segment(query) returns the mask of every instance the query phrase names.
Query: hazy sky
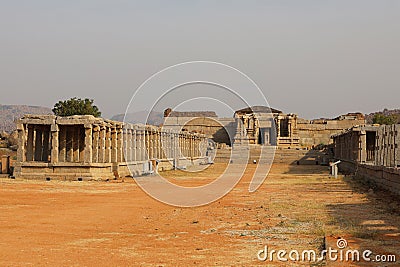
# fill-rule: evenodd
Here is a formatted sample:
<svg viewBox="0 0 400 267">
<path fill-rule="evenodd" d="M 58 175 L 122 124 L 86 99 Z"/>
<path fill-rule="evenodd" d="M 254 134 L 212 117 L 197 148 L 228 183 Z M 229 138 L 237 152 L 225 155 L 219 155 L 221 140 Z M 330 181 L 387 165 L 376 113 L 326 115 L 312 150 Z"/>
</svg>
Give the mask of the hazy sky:
<svg viewBox="0 0 400 267">
<path fill-rule="evenodd" d="M 271 106 L 286 112 L 294 112 L 305 118 L 330 117 L 353 111 L 370 112 L 386 108 L 400 108 L 400 1 L 368 0 L 352 1 L 282 1 L 183 1 L 126 1 L 116 0 L 104 1 L 8 0 L 0 0 L 0 104 L 26 104 L 52 107 L 58 100 L 75 96 L 93 98 L 105 117 L 124 112 L 134 90 L 151 75 L 168 66 L 191 60 L 207 60 L 225 63 L 242 71 L 252 78 L 261 88 Z M 157 95 L 161 92 L 149 90 L 149 94 Z"/>
</svg>

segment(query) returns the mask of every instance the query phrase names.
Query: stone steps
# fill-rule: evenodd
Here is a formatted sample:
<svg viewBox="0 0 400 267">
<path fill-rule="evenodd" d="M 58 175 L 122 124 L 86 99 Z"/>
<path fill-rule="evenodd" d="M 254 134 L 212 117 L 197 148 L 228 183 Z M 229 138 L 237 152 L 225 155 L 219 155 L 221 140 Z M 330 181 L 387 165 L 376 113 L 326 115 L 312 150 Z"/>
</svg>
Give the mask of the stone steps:
<svg viewBox="0 0 400 267">
<path fill-rule="evenodd" d="M 299 162 L 299 164 L 304 165 L 312 165 L 323 162 L 323 158 L 324 156 L 322 152 L 314 150 L 287 149 L 286 149 L 279 148 L 275 150 L 274 159 L 274 163 L 282 163 L 291 164 Z M 213 162 L 228 162 L 231 158 L 231 151 L 230 147 L 229 149 L 218 149 L 216 152 L 216 156 Z M 249 163 L 253 163 L 254 160 L 258 161 L 260 156 L 261 150 L 261 146 L 250 146 L 250 153 L 248 161 Z M 248 154 L 247 150 L 245 151 L 238 151 L 239 155 L 235 158 L 246 159 Z M 264 147 L 267 153 L 273 153 L 273 147 Z M 244 156 L 240 157 L 240 152 Z"/>
</svg>

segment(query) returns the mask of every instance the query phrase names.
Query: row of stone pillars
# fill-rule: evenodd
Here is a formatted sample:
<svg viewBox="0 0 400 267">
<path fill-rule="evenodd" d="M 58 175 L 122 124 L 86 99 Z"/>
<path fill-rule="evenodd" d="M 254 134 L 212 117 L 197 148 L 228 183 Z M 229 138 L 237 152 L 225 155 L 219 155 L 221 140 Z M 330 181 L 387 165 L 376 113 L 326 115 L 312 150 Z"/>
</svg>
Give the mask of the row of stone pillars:
<svg viewBox="0 0 400 267">
<path fill-rule="evenodd" d="M 202 152 L 206 150 L 207 143 L 207 139 L 203 136 L 187 133 L 179 133 L 166 130 L 162 131 L 158 128 L 146 126 L 130 126 L 123 128 L 123 136 L 124 144 L 123 144 L 125 160 L 128 162 L 141 161 L 149 159 L 165 159 L 180 158 L 184 157 L 189 158 L 194 158 L 204 156 Z"/>
<path fill-rule="evenodd" d="M 149 159 L 194 158 L 204 156 L 202 152 L 206 150 L 207 142 L 206 136 L 183 132 L 178 133 L 151 126 L 123 124 L 117 122 L 103 121 L 99 124 L 93 123 L 87 123 L 61 124 L 53 123 L 49 125 L 43 124 L 36 124 L 22 123 L 18 125 L 19 143 L 17 158 L 19 162 L 31 161 L 57 163 L 62 162 L 91 163 L 102 163 L 129 162 L 144 161 Z"/>
</svg>

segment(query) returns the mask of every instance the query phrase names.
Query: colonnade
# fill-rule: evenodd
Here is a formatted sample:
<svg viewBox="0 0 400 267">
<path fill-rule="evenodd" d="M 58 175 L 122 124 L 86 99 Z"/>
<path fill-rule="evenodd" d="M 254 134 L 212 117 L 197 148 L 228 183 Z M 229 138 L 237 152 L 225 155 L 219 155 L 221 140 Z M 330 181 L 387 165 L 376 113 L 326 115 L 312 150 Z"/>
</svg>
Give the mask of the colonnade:
<svg viewBox="0 0 400 267">
<path fill-rule="evenodd" d="M 57 117 L 49 115 L 43 115 L 37 119 L 22 118 L 18 123 L 19 145 L 17 156 L 18 162 L 41 162 L 58 163 L 62 162 L 79 163 L 104 163 L 137 162 L 152 159 L 164 159 L 187 158 L 191 159 L 205 156 L 208 140 L 204 135 L 186 132 L 178 132 L 153 126 L 132 124 L 100 119 L 89 116 Z"/>
</svg>

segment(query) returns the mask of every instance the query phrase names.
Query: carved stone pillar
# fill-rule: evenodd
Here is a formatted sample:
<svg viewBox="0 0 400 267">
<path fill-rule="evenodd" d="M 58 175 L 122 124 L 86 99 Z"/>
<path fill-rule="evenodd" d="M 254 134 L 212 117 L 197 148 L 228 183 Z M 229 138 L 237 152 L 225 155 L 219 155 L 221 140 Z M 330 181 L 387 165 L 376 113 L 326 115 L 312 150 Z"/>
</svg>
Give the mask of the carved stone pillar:
<svg viewBox="0 0 400 267">
<path fill-rule="evenodd" d="M 112 130 L 110 126 L 107 126 L 106 129 L 105 150 L 105 162 L 107 163 L 111 163 L 112 161 L 112 151 L 111 153 L 112 147 L 111 139 L 112 137 Z"/>
<path fill-rule="evenodd" d="M 116 161 L 117 163 L 117 159 L 118 143 L 117 129 L 114 125 L 111 129 L 111 162 L 115 163 Z"/>
<path fill-rule="evenodd" d="M 86 124 L 84 125 L 85 131 L 85 135 L 84 157 L 84 163 L 92 163 L 92 147 L 93 149 L 92 142 L 93 139 L 92 134 L 92 125 L 90 124 Z"/>
<path fill-rule="evenodd" d="M 65 126 L 60 128 L 59 139 L 60 139 L 59 144 L 60 147 L 59 152 L 59 156 L 58 158 L 59 162 L 65 162 L 66 160 L 66 150 L 67 142 L 66 137 L 67 139 L 66 132 L 67 134 Z"/>
<path fill-rule="evenodd" d="M 140 128 L 136 128 L 136 146 L 135 157 L 135 161 L 141 161 L 141 157 L 142 151 L 141 153 L 142 145 L 142 139 L 141 141 L 142 132 Z"/>
<path fill-rule="evenodd" d="M 29 161 L 33 161 L 33 157 L 34 151 L 33 152 L 34 146 L 34 129 L 33 125 L 27 125 L 27 132 L 28 130 L 27 139 L 27 143 L 26 160 Z"/>
<path fill-rule="evenodd" d="M 136 126 L 133 126 L 132 131 L 132 144 L 131 157 L 133 162 L 135 162 L 137 159 L 137 144 L 138 146 L 137 137 L 137 130 Z"/>
<path fill-rule="evenodd" d="M 106 132 L 106 128 L 105 126 L 101 126 L 100 128 L 99 139 L 99 145 L 98 158 L 98 162 L 102 163 L 106 162 L 105 159 L 105 154 Z"/>
<path fill-rule="evenodd" d="M 92 154 L 92 162 L 96 163 L 99 162 L 99 151 L 100 133 L 100 126 L 94 126 L 93 129 L 93 137 Z"/>
<path fill-rule="evenodd" d="M 366 131 L 362 131 L 360 132 L 359 151 L 360 149 L 359 158 L 359 162 L 364 163 L 366 162 L 367 158 L 367 144 Z"/>
<path fill-rule="evenodd" d="M 148 158 L 148 146 L 147 148 L 148 142 L 148 133 L 146 127 L 143 127 L 142 136 L 142 161 L 147 160 Z"/>
<path fill-rule="evenodd" d="M 154 133 L 152 129 L 150 129 L 149 134 L 149 149 L 148 151 L 149 155 L 149 159 L 155 158 L 154 157 Z"/>
<path fill-rule="evenodd" d="M 116 161 L 117 162 L 122 162 L 123 160 L 123 156 L 122 158 L 123 152 L 123 132 L 121 126 L 118 126 L 116 130 L 117 130 L 117 149 L 116 154 L 117 152 Z"/>
<path fill-rule="evenodd" d="M 59 161 L 59 128 L 57 124 L 52 124 L 51 127 L 51 163 L 58 163 Z"/>
<path fill-rule="evenodd" d="M 17 157 L 17 161 L 20 162 L 25 162 L 26 160 L 26 140 L 27 136 L 26 134 L 25 125 L 21 123 L 18 123 L 17 125 L 18 137 L 18 142 Z"/>
<path fill-rule="evenodd" d="M 132 132 L 129 126 L 127 125 L 125 125 L 123 129 L 124 133 L 123 135 L 124 139 L 123 142 L 124 146 L 123 150 L 123 154 L 125 162 L 131 162 L 132 160 L 131 156 L 132 144 Z"/>
</svg>

